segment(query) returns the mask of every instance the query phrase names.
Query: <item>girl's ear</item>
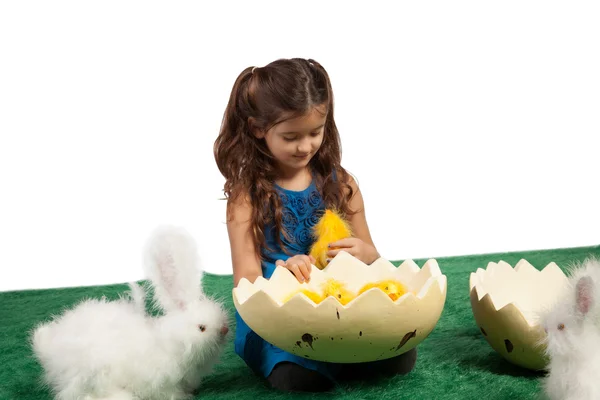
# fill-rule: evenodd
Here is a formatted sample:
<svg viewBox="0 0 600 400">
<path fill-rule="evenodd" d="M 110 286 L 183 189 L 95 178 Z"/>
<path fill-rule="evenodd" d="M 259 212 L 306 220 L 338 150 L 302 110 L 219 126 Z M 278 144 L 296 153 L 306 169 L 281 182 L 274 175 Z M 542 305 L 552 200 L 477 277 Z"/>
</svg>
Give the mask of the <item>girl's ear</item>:
<svg viewBox="0 0 600 400">
<path fill-rule="evenodd" d="M 258 139 L 263 139 L 266 134 L 267 133 L 257 128 L 256 127 L 255 119 L 251 117 L 249 117 L 247 122 L 250 130 L 254 136 Z"/>
</svg>

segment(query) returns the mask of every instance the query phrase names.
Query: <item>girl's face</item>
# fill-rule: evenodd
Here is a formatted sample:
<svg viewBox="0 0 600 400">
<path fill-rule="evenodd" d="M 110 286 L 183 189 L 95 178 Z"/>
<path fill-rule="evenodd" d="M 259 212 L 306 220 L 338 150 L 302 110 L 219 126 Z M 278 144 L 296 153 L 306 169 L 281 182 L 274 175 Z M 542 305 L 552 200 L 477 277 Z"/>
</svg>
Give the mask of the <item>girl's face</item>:
<svg viewBox="0 0 600 400">
<path fill-rule="evenodd" d="M 279 166 L 283 171 L 294 172 L 307 167 L 310 161 L 319 149 L 323 141 L 324 133 L 324 127 L 326 120 L 326 114 L 323 113 L 324 107 L 316 107 L 303 116 L 287 120 L 278 124 L 265 132 L 259 132 L 255 135 L 259 138 L 264 138 L 267 146 L 276 160 Z"/>
</svg>

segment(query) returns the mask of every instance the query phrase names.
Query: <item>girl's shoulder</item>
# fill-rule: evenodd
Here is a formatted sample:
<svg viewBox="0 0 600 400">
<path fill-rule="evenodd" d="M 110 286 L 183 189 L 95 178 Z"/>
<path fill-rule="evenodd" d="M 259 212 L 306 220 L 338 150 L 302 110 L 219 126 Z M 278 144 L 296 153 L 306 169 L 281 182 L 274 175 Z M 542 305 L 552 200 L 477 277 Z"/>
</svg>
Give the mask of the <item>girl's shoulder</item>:
<svg viewBox="0 0 600 400">
<path fill-rule="evenodd" d="M 235 195 L 227 198 L 226 203 L 226 212 L 228 221 L 242 221 L 249 218 L 252 214 L 253 207 L 251 198 L 248 192 L 240 192 Z"/>
<path fill-rule="evenodd" d="M 345 169 L 340 166 L 332 170 L 332 177 L 334 182 L 338 182 L 344 185 L 348 185 L 352 187 L 355 191 L 358 185 L 357 181 L 353 175 Z"/>
</svg>

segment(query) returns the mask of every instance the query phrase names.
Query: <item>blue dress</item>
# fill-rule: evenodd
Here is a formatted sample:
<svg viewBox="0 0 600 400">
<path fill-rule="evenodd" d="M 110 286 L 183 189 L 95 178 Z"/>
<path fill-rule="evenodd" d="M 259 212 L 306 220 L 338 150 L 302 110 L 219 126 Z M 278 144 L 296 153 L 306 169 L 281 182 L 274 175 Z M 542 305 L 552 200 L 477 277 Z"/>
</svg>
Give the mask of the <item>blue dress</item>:
<svg viewBox="0 0 600 400">
<path fill-rule="evenodd" d="M 321 196 L 317 189 L 313 180 L 309 187 L 302 191 L 292 191 L 276 186 L 283 204 L 283 224 L 288 233 L 289 241 L 282 236 L 282 242 L 288 251 L 289 255 L 282 250 L 275 238 L 274 227 L 270 226 L 265 229 L 266 242 L 271 250 L 263 249 L 262 254 L 264 258 L 262 264 L 262 272 L 265 279 L 269 279 L 275 270 L 275 262 L 280 259 L 285 261 L 291 256 L 301 254 L 308 254 L 313 243 L 312 229 L 324 211 L 325 206 Z M 262 377 L 268 377 L 277 363 L 284 362 L 291 362 L 319 372 L 333 380 L 341 368 L 342 365 L 306 359 L 287 352 L 265 341 L 248 327 L 236 311 L 235 352 L 243 359 L 250 368 Z"/>
</svg>

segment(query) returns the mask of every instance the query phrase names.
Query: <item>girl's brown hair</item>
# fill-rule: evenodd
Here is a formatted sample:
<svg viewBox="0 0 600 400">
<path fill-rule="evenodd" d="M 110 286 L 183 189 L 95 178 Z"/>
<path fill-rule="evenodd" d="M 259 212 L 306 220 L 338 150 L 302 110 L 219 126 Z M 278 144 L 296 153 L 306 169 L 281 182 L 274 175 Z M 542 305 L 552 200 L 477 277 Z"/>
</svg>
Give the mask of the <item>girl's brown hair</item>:
<svg viewBox="0 0 600 400">
<path fill-rule="evenodd" d="M 243 196 L 249 198 L 252 207 L 251 228 L 256 252 L 260 255 L 260 249 L 266 247 L 264 229 L 269 224 L 274 224 L 276 237 L 279 241 L 282 230 L 283 207 L 274 185 L 277 174 L 274 160 L 263 139 L 258 139 L 255 135 L 256 130 L 265 132 L 277 124 L 289 119 L 305 115 L 315 107 L 324 106 L 327 114 L 322 145 L 310 162 L 317 187 L 323 198 L 326 207 L 335 209 L 347 216 L 353 213 L 348 204 L 354 192 L 349 184 L 349 174 L 341 165 L 341 142 L 334 118 L 334 102 L 331 82 L 325 69 L 313 59 L 278 59 L 262 68 L 247 67 L 236 79 L 225 111 L 220 131 L 214 145 L 214 155 L 218 168 L 225 178 L 224 193 L 228 200 L 227 215 L 230 220 L 232 204 Z"/>
</svg>

